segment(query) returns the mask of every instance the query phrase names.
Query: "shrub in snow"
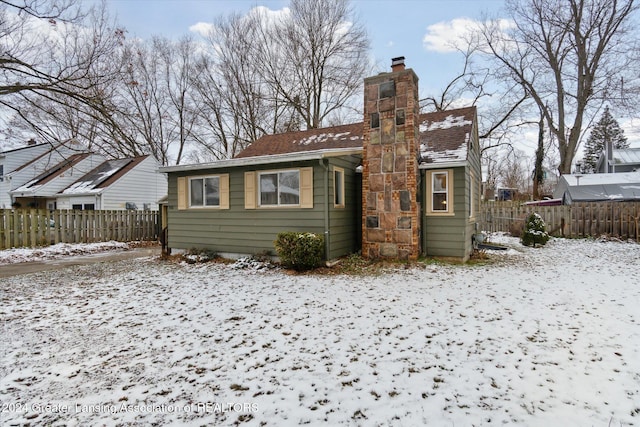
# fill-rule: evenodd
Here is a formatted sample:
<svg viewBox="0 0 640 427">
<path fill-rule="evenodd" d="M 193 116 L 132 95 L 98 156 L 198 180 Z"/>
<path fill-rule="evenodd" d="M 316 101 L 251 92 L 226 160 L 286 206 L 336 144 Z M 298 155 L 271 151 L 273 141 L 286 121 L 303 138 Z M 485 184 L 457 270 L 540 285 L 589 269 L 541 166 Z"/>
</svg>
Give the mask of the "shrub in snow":
<svg viewBox="0 0 640 427">
<path fill-rule="evenodd" d="M 323 260 L 324 248 L 324 236 L 313 233 L 289 232 L 281 232 L 274 243 L 276 252 L 285 267 L 301 271 L 308 270 L 320 266 Z"/>
<path fill-rule="evenodd" d="M 536 213 L 532 213 L 527 218 L 525 223 L 524 230 L 521 240 L 523 245 L 528 246 L 545 245 L 549 239 L 549 236 L 545 229 L 546 227 L 544 220 Z"/>
</svg>

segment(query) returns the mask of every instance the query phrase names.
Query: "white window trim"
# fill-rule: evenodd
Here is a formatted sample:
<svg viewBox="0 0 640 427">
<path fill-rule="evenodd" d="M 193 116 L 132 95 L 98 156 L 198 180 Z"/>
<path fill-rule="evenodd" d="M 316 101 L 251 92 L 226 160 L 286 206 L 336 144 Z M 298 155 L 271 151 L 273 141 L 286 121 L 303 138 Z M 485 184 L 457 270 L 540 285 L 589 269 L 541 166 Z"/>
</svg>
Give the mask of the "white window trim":
<svg viewBox="0 0 640 427">
<path fill-rule="evenodd" d="M 302 195 L 301 188 L 301 172 L 299 168 L 293 168 L 290 169 L 266 170 L 257 172 L 257 206 L 264 209 L 279 208 L 297 208 L 301 207 L 301 199 Z M 298 204 L 280 204 L 280 189 L 278 185 L 277 204 L 271 204 L 263 205 L 261 200 L 262 200 L 261 194 L 262 192 L 261 184 L 260 180 L 262 175 L 278 174 L 278 183 L 279 181 L 279 173 L 285 173 L 288 172 L 294 172 L 298 173 Z"/>
<path fill-rule="evenodd" d="M 439 169 L 437 170 L 427 170 L 426 189 L 427 196 L 426 211 L 426 215 L 431 216 L 455 216 L 454 207 L 454 179 L 453 169 Z M 433 188 L 433 175 L 446 173 L 447 187 L 447 210 L 433 210 L 433 197 L 434 193 Z"/>
<path fill-rule="evenodd" d="M 187 178 L 188 182 L 187 186 L 188 204 L 188 209 L 220 209 L 222 199 L 221 190 L 221 175 L 203 175 L 201 176 L 190 176 Z M 208 178 L 218 178 L 218 205 L 206 205 L 206 198 L 204 188 L 204 181 Z M 194 206 L 191 199 L 191 182 L 194 180 L 203 180 L 203 204 Z"/>
<path fill-rule="evenodd" d="M 337 167 L 333 167 L 333 180 L 334 202 L 334 208 L 345 208 L 346 203 L 345 194 L 345 172 L 343 168 Z M 340 199 L 342 203 L 335 203 L 336 197 L 336 172 L 338 172 L 341 174 Z"/>
</svg>

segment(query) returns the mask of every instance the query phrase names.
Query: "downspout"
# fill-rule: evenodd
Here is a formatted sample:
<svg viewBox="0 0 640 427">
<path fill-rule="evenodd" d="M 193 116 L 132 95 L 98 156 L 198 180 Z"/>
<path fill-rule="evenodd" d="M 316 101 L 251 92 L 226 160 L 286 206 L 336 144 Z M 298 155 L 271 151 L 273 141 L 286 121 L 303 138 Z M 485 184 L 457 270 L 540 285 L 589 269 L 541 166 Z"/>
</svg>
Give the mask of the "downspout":
<svg viewBox="0 0 640 427">
<path fill-rule="evenodd" d="M 327 159 L 323 158 L 319 160 L 319 164 L 324 170 L 323 178 L 325 195 L 324 206 L 324 228 L 325 250 L 325 256 L 327 262 L 329 260 L 330 246 L 329 221 L 329 190 L 328 186 L 329 182 L 329 167 Z"/>
</svg>

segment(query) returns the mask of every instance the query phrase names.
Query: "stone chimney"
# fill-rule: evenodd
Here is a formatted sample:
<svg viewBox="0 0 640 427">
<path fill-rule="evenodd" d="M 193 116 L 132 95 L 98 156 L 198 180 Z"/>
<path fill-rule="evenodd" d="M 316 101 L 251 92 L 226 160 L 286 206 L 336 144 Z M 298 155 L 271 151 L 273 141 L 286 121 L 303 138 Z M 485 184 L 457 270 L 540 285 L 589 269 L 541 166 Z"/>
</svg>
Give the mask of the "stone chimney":
<svg viewBox="0 0 640 427">
<path fill-rule="evenodd" d="M 363 142 L 363 223 L 362 254 L 368 258 L 416 259 L 420 255 L 418 187 L 419 117 L 418 78 L 412 69 L 405 69 L 404 56 L 392 59 L 392 71 L 365 79 Z"/>
</svg>

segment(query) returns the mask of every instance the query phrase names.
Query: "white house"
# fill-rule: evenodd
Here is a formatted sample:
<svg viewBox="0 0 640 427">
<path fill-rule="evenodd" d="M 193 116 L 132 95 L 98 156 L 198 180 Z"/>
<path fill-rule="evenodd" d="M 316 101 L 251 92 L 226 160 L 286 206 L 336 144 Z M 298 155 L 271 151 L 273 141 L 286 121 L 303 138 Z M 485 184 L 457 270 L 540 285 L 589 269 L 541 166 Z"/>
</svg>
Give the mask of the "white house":
<svg viewBox="0 0 640 427">
<path fill-rule="evenodd" d="M 58 209 L 114 210 L 125 209 L 145 209 L 158 210 L 158 201 L 167 194 L 167 176 L 158 172 L 159 164 L 151 155 L 131 158 L 108 160 L 100 164 L 92 170 L 59 192 L 56 196 Z"/>
<path fill-rule="evenodd" d="M 159 164 L 152 156 L 143 156 L 123 159 L 107 160 L 104 156 L 88 151 L 74 140 L 62 143 L 31 144 L 21 148 L 0 152 L 0 209 L 9 209 L 15 206 L 26 208 L 51 209 L 147 209 L 158 210 L 158 200 L 167 195 L 167 176 L 158 172 Z"/>
<path fill-rule="evenodd" d="M 5 209 L 11 208 L 15 200 L 12 196 L 11 192 L 16 189 L 33 180 L 64 160 L 74 154 L 84 152 L 79 145 L 72 141 L 68 141 L 64 143 L 52 144 L 48 143 L 38 144 L 31 144 L 21 148 L 0 152 L 0 208 Z"/>
<path fill-rule="evenodd" d="M 58 193 L 82 176 L 106 160 L 103 156 L 93 153 L 76 153 L 68 156 L 46 170 L 37 176 L 15 189 L 10 191 L 12 198 L 17 205 L 26 208 L 26 207 L 51 210 L 57 208 L 57 197 Z"/>
</svg>

